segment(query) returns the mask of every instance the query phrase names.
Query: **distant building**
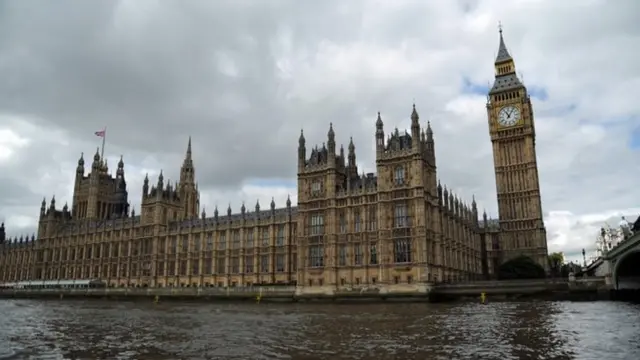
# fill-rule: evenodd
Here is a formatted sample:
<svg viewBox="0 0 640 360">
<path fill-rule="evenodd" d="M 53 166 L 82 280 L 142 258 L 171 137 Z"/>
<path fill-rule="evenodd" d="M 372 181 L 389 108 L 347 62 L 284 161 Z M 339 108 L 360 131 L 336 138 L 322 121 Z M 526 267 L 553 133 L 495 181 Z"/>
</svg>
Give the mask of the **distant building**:
<svg viewBox="0 0 640 360">
<path fill-rule="evenodd" d="M 500 46 L 495 65 L 496 77 L 486 105 L 493 148 L 500 220 L 480 218 L 475 200 L 467 203 L 438 182 L 434 133 L 429 124 L 423 130 L 415 104 L 411 112 L 411 130 L 401 133 L 397 128 L 386 135 L 380 113 L 375 121 L 376 173 L 361 174 L 357 168 L 355 146 L 351 140 L 346 149 L 337 147 L 333 126 L 329 125 L 326 145 L 313 147 L 308 154 L 304 134 L 300 135 L 298 153 L 298 207 L 291 206 L 290 200 L 281 209 L 272 201 L 264 211 L 258 203 L 250 211 L 243 203 L 238 214 L 229 207 L 223 215 L 216 209 L 210 218 L 200 206 L 190 139 L 178 183 L 165 182 L 161 172 L 155 185 L 150 185 L 148 177 L 144 179 L 141 214 L 130 211 L 123 159 L 118 164 L 115 177 L 111 177 L 104 159 L 97 151 L 86 176 L 83 156 L 78 161 L 72 207 L 65 205 L 59 211 L 54 200 L 42 202 L 37 238 L 5 239 L 4 225 L 0 229 L 0 281 L 102 278 L 113 286 L 245 286 L 254 284 L 295 283 L 304 286 L 459 281 L 494 277 L 500 264 L 517 256 L 526 255 L 548 269 L 546 231 L 543 223 L 535 148 L 534 114 L 527 89 L 517 77 L 514 62 L 507 50 L 500 31 Z"/>
</svg>

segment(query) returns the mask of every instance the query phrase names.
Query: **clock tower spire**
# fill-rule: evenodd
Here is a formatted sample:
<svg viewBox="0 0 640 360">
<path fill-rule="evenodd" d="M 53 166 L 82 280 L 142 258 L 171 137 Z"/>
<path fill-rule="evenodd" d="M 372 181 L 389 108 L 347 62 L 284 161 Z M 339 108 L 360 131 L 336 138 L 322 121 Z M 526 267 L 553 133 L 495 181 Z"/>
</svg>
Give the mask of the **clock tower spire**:
<svg viewBox="0 0 640 360">
<path fill-rule="evenodd" d="M 502 254 L 502 262 L 524 255 L 529 257 L 548 271 L 548 255 L 546 233 L 543 221 L 535 142 L 535 127 L 534 116 L 530 97 L 525 86 L 516 75 L 514 60 L 506 47 L 501 26 L 499 26 L 499 48 L 495 63 L 495 80 L 488 97 L 487 108 L 490 136 L 492 142 L 499 214 L 501 232 L 500 237 L 500 246 Z"/>
</svg>

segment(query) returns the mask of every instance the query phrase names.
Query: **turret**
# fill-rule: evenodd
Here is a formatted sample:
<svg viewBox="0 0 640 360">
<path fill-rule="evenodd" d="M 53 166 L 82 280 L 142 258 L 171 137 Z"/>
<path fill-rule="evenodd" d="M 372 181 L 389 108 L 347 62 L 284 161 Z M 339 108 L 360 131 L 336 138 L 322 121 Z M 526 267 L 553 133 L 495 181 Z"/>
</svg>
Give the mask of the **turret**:
<svg viewBox="0 0 640 360">
<path fill-rule="evenodd" d="M 413 152 L 421 152 L 420 129 L 419 120 L 419 116 L 416 109 L 415 104 L 413 104 L 411 116 L 411 128 L 412 144 Z"/>
<path fill-rule="evenodd" d="M 191 137 L 189 137 L 186 153 L 180 172 L 180 183 L 176 187 L 181 202 L 182 210 L 181 218 L 185 219 L 190 218 L 197 218 L 199 211 L 199 193 L 195 181 L 195 169 L 192 157 L 192 152 Z"/>
<path fill-rule="evenodd" d="M 380 112 L 378 112 L 378 116 L 376 122 L 376 130 L 375 134 L 376 140 L 376 150 L 377 158 L 380 158 L 381 156 L 384 152 L 384 136 L 383 121 L 382 121 Z"/>
<path fill-rule="evenodd" d="M 336 156 L 336 148 L 335 135 L 332 124 L 331 122 L 327 137 L 328 141 L 327 140 L 328 154 L 328 159 L 327 159 L 329 168 L 330 167 L 335 167 L 336 163 L 335 164 Z"/>
<path fill-rule="evenodd" d="M 304 170 L 306 163 L 306 141 L 303 132 L 303 130 L 301 130 L 299 139 L 298 154 L 298 172 L 302 172 Z"/>
<path fill-rule="evenodd" d="M 3 222 L 1 223 L 0 224 L 0 244 L 3 244 L 6 238 L 6 234 L 4 222 Z"/>
<path fill-rule="evenodd" d="M 142 195 L 143 195 L 143 199 L 149 195 L 149 183 L 148 172 L 145 176 L 143 184 Z"/>
<path fill-rule="evenodd" d="M 350 141 L 348 147 L 348 160 L 347 167 L 348 169 L 347 174 L 349 179 L 356 176 L 358 174 L 358 170 L 356 160 L 355 146 L 353 142 L 353 138 L 351 136 Z"/>
<path fill-rule="evenodd" d="M 41 219 L 45 216 L 46 212 L 46 198 L 43 197 L 43 199 L 41 203 L 40 213 L 40 217 Z"/>
</svg>

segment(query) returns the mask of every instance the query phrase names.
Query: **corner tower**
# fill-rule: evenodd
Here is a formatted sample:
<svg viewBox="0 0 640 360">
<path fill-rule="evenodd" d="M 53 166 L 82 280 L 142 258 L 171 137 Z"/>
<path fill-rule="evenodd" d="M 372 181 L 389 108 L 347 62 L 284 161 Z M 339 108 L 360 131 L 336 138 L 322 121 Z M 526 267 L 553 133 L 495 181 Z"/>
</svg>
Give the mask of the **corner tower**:
<svg viewBox="0 0 640 360">
<path fill-rule="evenodd" d="M 495 62 L 495 81 L 489 92 L 487 107 L 490 135 L 492 142 L 501 233 L 500 242 L 502 253 L 502 262 L 523 255 L 530 257 L 546 269 L 548 269 L 546 230 L 543 221 L 535 142 L 535 124 L 531 101 L 527 89 L 517 76 L 514 61 L 508 51 L 500 28 L 500 40 L 498 53 Z"/>
<path fill-rule="evenodd" d="M 191 137 L 189 137 L 186 154 L 180 172 L 179 196 L 182 201 L 183 210 L 180 218 L 184 219 L 197 218 L 199 214 L 199 194 L 198 187 L 195 181 L 195 170 L 192 158 L 192 154 Z"/>
</svg>

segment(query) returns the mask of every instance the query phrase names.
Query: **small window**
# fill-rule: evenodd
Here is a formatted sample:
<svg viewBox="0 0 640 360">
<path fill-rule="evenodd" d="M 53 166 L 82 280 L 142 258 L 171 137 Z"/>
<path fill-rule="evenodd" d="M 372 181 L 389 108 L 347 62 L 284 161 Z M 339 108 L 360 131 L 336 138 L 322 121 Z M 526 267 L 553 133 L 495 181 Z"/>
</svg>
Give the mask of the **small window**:
<svg viewBox="0 0 640 360">
<path fill-rule="evenodd" d="M 394 175 L 394 183 L 397 185 L 404 185 L 405 181 L 405 171 L 404 167 L 400 166 L 399 166 L 395 168 Z"/>
</svg>

